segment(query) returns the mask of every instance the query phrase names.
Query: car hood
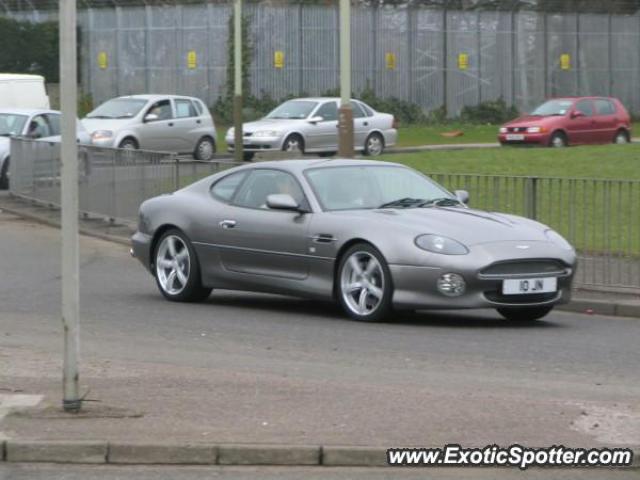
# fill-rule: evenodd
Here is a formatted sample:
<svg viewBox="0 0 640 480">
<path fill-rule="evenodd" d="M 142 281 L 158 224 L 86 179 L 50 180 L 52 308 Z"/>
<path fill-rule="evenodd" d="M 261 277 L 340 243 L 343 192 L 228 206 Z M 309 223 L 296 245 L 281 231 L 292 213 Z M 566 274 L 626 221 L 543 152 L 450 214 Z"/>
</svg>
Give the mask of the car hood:
<svg viewBox="0 0 640 480">
<path fill-rule="evenodd" d="M 437 234 L 451 238 L 470 246 L 484 243 L 510 241 L 549 241 L 544 233 L 545 227 L 537 222 L 521 217 L 510 215 L 464 208 L 433 207 L 435 208 L 390 209 L 360 211 L 358 217 L 364 216 L 366 221 L 385 224 L 382 228 L 392 231 L 410 230 L 412 234 Z"/>
<path fill-rule="evenodd" d="M 305 120 L 293 119 L 265 119 L 267 118 L 256 121 L 243 124 L 243 129 L 245 133 L 252 133 L 263 130 L 270 130 L 279 131 L 289 129 L 292 125 L 296 125 L 307 122 Z"/>
<path fill-rule="evenodd" d="M 505 127 L 517 127 L 540 126 L 546 126 L 555 124 L 561 121 L 566 117 L 562 116 L 544 116 L 526 115 L 513 120 L 503 125 Z"/>
<path fill-rule="evenodd" d="M 81 122 L 85 129 L 90 133 L 100 130 L 107 130 L 116 132 L 125 127 L 133 123 L 133 119 L 128 118 L 126 119 L 94 119 L 85 118 Z"/>
</svg>

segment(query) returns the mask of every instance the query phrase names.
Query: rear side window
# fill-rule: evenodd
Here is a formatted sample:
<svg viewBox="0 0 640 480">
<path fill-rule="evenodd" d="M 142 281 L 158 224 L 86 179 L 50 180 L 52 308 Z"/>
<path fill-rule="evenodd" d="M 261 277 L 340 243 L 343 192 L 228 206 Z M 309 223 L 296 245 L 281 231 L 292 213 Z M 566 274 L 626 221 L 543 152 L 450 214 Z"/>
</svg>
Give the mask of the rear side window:
<svg viewBox="0 0 640 480">
<path fill-rule="evenodd" d="M 576 111 L 582 112 L 586 117 L 594 116 L 592 115 L 594 114 L 593 107 L 593 103 L 589 100 L 580 100 L 576 105 Z"/>
<path fill-rule="evenodd" d="M 353 117 L 356 119 L 365 117 L 367 116 L 359 103 L 355 102 L 352 102 L 353 113 Z"/>
<path fill-rule="evenodd" d="M 203 115 L 205 108 L 202 103 L 202 102 L 198 100 L 194 100 L 194 103 L 199 116 L 200 115 Z"/>
<path fill-rule="evenodd" d="M 194 117 L 198 115 L 194 106 L 192 102 L 189 100 L 178 99 L 180 100 L 175 100 L 176 110 L 176 118 L 185 118 Z"/>
<path fill-rule="evenodd" d="M 595 105 L 596 111 L 598 115 L 612 115 L 616 113 L 616 109 L 612 101 L 604 99 L 599 99 L 595 101 Z"/>
<path fill-rule="evenodd" d="M 213 197 L 223 202 L 228 203 L 230 202 L 239 186 L 247 175 L 246 170 L 229 175 L 218 181 L 211 187 L 211 193 Z"/>
<path fill-rule="evenodd" d="M 372 109 L 367 105 L 365 104 L 360 102 L 359 104 L 361 105 L 363 109 L 366 114 L 366 116 L 370 117 L 374 115 L 374 113 Z"/>
</svg>

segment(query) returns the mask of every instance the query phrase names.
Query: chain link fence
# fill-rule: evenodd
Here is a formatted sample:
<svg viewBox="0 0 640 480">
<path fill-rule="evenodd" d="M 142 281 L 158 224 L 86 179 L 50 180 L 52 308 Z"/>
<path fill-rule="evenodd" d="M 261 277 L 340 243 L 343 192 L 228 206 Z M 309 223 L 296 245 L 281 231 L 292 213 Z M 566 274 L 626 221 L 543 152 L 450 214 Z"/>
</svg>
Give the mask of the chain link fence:
<svg viewBox="0 0 640 480">
<path fill-rule="evenodd" d="M 563 234 L 580 252 L 580 265 L 576 279 L 577 285 L 640 289 L 640 181 L 446 174 L 434 174 L 430 176 L 451 190 L 464 189 L 470 193 L 472 208 L 510 213 L 538 220 Z M 79 150 L 80 167 L 79 182 L 80 211 L 132 223 L 137 221 L 137 209 L 145 199 L 164 193 L 172 192 L 206 176 L 237 165 L 229 161 L 200 162 L 180 159 L 173 154 L 141 151 L 132 151 L 81 146 Z M 60 191 L 60 144 L 22 139 L 11 139 L 10 189 L 13 194 L 53 205 L 59 205 Z"/>
</svg>

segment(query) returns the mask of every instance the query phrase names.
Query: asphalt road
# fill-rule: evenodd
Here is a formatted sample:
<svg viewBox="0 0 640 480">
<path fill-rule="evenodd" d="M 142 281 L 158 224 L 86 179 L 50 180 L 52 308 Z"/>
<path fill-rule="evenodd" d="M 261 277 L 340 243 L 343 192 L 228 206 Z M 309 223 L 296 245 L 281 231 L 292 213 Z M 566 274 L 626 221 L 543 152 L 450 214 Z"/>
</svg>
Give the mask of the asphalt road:
<svg viewBox="0 0 640 480">
<path fill-rule="evenodd" d="M 640 348 L 640 321 L 554 312 L 547 320 L 526 326 L 509 323 L 490 311 L 398 315 L 393 323 L 360 324 L 346 320 L 335 306 L 283 297 L 233 292 L 215 292 L 206 304 L 172 304 L 162 300 L 151 277 L 128 254 L 126 247 L 83 237 L 81 274 L 82 330 L 82 384 L 92 402 L 87 404 L 87 417 L 82 420 L 61 420 L 52 409 L 33 417 L 8 417 L 0 425 L 0 430 L 10 437 L 37 438 L 204 441 L 401 446 L 440 446 L 448 442 L 476 446 L 517 443 L 533 446 L 560 444 L 576 446 L 640 445 Z M 60 320 L 59 231 L 0 214 L 0 387 L 6 391 L 45 395 L 46 402 L 57 407 L 60 401 L 61 325 Z"/>
<path fill-rule="evenodd" d="M 522 472 L 518 470 L 474 469 L 406 469 L 402 470 L 350 468 L 244 467 L 105 467 L 42 465 L 10 465 L 4 467 L 0 465 L 0 480 L 200 480 L 204 479 L 233 480 L 253 480 L 257 478 L 264 480 L 407 480 L 493 480 L 498 478 L 502 480 L 545 480 L 551 478 L 555 480 L 600 480 L 612 478 L 619 480 L 637 480 L 640 476 L 637 471 L 583 470 L 557 470 L 539 469 Z"/>
</svg>

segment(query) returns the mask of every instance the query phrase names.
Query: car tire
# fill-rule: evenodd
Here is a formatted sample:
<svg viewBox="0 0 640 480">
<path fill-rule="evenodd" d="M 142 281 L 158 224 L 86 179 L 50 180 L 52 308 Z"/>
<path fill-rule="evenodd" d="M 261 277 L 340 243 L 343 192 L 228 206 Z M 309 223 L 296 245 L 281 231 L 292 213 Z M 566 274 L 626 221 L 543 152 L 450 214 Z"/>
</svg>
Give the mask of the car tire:
<svg viewBox="0 0 640 480">
<path fill-rule="evenodd" d="M 136 140 L 132 138 L 128 137 L 128 138 L 123 139 L 118 146 L 119 149 L 130 150 L 138 150 L 139 146 Z"/>
<path fill-rule="evenodd" d="M 550 138 L 549 143 L 549 147 L 557 148 L 561 148 L 569 146 L 568 145 L 568 141 L 566 135 L 562 132 L 554 132 Z"/>
<path fill-rule="evenodd" d="M 287 137 L 283 143 L 282 150 L 286 152 L 298 152 L 304 155 L 304 140 L 300 135 L 296 134 L 292 134 Z"/>
<path fill-rule="evenodd" d="M 347 315 L 354 320 L 365 322 L 377 322 L 385 320 L 392 309 L 392 302 L 393 288 L 391 275 L 386 261 L 380 252 L 374 247 L 367 243 L 358 243 L 349 248 L 341 257 L 336 275 L 335 284 L 336 298 Z"/>
<path fill-rule="evenodd" d="M 365 142 L 364 155 L 369 156 L 377 156 L 381 155 L 384 151 L 385 146 L 384 143 L 384 139 L 380 133 L 374 132 L 368 136 Z"/>
<path fill-rule="evenodd" d="M 317 155 L 322 158 L 326 158 L 335 156 L 338 153 L 336 152 L 319 152 Z"/>
<path fill-rule="evenodd" d="M 193 154 L 194 159 L 200 161 L 208 161 L 212 160 L 215 154 L 216 150 L 215 142 L 209 137 L 203 137 L 197 144 Z"/>
<path fill-rule="evenodd" d="M 616 134 L 613 140 L 614 145 L 615 144 L 626 144 L 630 142 L 629 134 L 626 130 L 620 129 Z"/>
<path fill-rule="evenodd" d="M 161 236 L 153 253 L 154 262 L 153 270 L 159 290 L 166 299 L 175 302 L 197 302 L 205 300 L 210 294 L 213 289 L 204 287 L 201 282 L 200 266 L 195 250 L 187 237 L 180 230 L 172 229 L 167 231 Z"/>
<path fill-rule="evenodd" d="M 243 161 L 246 162 L 250 162 L 254 159 L 255 155 L 255 153 L 253 152 L 244 152 L 243 155 Z"/>
<path fill-rule="evenodd" d="M 9 189 L 9 164 L 10 160 L 8 157 L 5 161 L 0 174 L 0 190 L 5 190 Z"/>
<path fill-rule="evenodd" d="M 539 307 L 531 307 L 509 308 L 498 308 L 497 312 L 504 317 L 504 318 L 513 322 L 532 322 L 540 319 L 548 315 L 553 310 L 554 306 L 541 306 Z"/>
</svg>

